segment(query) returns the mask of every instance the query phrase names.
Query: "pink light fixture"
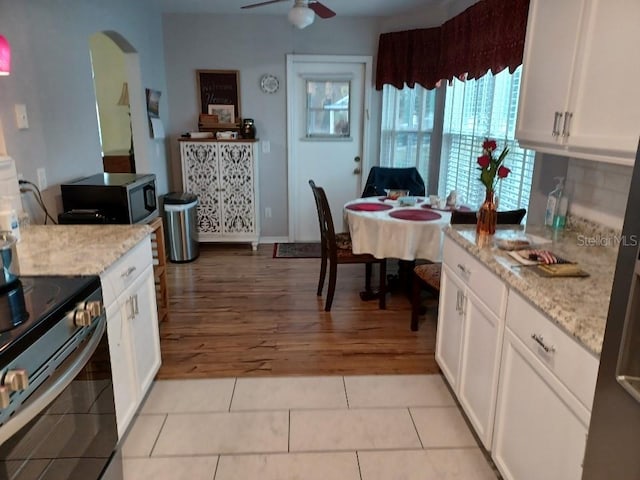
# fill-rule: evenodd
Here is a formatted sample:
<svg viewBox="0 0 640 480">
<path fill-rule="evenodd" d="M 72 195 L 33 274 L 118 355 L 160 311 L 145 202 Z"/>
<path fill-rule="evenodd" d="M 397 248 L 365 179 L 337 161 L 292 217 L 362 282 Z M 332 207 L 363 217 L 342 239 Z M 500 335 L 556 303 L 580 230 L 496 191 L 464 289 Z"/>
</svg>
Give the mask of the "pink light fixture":
<svg viewBox="0 0 640 480">
<path fill-rule="evenodd" d="M 5 76 L 10 74 L 10 70 L 11 52 L 9 43 L 4 36 L 0 35 L 0 76 Z"/>
</svg>

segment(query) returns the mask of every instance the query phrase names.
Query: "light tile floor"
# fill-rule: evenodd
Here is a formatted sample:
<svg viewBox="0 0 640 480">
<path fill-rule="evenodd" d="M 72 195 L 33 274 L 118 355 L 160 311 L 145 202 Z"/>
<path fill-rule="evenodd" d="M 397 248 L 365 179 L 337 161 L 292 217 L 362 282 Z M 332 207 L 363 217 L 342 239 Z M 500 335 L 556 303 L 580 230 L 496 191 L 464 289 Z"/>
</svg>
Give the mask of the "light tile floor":
<svg viewBox="0 0 640 480">
<path fill-rule="evenodd" d="M 254 378 L 156 381 L 122 445 L 124 480 L 295 480 L 495 480 L 496 476 L 478 446 L 440 375 L 392 375 L 384 376 Z"/>
</svg>

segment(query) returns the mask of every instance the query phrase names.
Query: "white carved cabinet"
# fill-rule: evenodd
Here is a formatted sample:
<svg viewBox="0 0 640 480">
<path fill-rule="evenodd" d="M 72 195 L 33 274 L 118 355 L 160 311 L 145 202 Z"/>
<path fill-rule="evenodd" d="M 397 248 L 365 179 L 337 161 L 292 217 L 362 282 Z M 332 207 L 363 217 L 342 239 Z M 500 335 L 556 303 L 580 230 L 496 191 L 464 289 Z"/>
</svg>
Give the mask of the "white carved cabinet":
<svg viewBox="0 0 640 480">
<path fill-rule="evenodd" d="M 257 249 L 259 238 L 258 172 L 257 168 L 258 158 L 258 142 L 245 140 L 241 141 L 181 140 L 180 145 L 183 187 L 184 191 L 197 195 L 198 199 L 197 216 L 198 242 L 251 242 L 253 250 Z"/>
<path fill-rule="evenodd" d="M 545 152 L 622 164 L 633 164 L 640 134 L 640 91 L 636 88 L 633 79 L 640 77 L 640 60 L 637 55 L 629 55 L 630 48 L 640 43 L 640 3 L 636 0 L 617 0 L 613 2 L 602 0 L 531 0 L 527 28 L 516 134 L 521 146 Z"/>
</svg>

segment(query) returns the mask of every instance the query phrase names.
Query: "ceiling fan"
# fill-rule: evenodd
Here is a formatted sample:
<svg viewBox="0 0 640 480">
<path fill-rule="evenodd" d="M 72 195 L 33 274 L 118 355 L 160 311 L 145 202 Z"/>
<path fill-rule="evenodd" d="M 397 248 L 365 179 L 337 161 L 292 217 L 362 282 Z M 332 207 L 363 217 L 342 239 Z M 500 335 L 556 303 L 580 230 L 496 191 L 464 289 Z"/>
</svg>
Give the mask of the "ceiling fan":
<svg viewBox="0 0 640 480">
<path fill-rule="evenodd" d="M 316 15 L 323 19 L 330 18 L 336 15 L 335 12 L 317 0 L 294 0 L 294 4 L 288 14 L 289 21 L 300 30 L 312 24 Z M 258 7 L 290 0 L 269 0 L 258 3 L 242 6 L 241 9 L 246 9 Z"/>
</svg>

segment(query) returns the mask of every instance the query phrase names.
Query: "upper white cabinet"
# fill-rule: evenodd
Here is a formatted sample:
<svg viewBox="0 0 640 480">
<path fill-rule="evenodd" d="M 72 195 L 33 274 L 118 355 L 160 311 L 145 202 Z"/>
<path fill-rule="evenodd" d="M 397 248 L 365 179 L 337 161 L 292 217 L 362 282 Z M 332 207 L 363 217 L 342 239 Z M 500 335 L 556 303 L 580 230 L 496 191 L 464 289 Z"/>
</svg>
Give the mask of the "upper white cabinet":
<svg viewBox="0 0 640 480">
<path fill-rule="evenodd" d="M 180 141 L 183 185 L 183 191 L 196 194 L 199 201 L 197 209 L 198 225 L 198 240 L 202 242 L 213 242 L 217 241 L 230 242 L 236 241 L 251 242 L 253 249 L 257 249 L 259 237 L 258 177 L 257 168 L 257 141 L 234 141 L 228 142 L 206 141 Z"/>
<path fill-rule="evenodd" d="M 640 42 L 640 3 L 636 0 L 531 0 L 527 29 L 516 134 L 521 146 L 544 152 L 615 163 L 633 164 L 640 134 L 640 92 L 633 83 L 640 75 L 640 58 L 631 52 Z"/>
</svg>

